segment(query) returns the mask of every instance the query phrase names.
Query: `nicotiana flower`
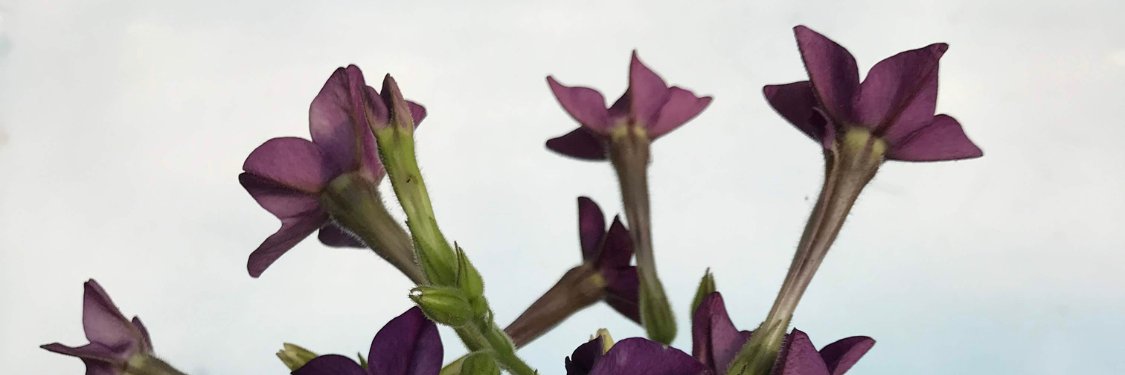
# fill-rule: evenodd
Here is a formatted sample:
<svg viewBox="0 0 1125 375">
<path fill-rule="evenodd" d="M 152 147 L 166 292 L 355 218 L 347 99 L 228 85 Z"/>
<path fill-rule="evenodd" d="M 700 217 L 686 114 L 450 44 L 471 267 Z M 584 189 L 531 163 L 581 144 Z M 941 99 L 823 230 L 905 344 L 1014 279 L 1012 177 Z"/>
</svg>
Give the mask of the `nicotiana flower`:
<svg viewBox="0 0 1125 375">
<path fill-rule="evenodd" d="M 293 137 L 272 138 L 255 149 L 247 158 L 243 166 L 245 172 L 239 175 L 239 182 L 261 206 L 281 220 L 283 226 L 267 239 L 249 256 L 248 271 L 256 278 L 272 263 L 306 237 L 319 229 L 318 237 L 325 245 L 343 247 L 363 247 L 362 243 L 346 230 L 336 223 L 322 204 L 323 195 L 334 180 L 346 175 L 373 187 L 379 183 L 385 174 L 369 123 L 385 123 L 391 120 L 388 105 L 375 89 L 366 85 L 359 67 L 352 65 L 335 71 L 312 102 L 309 116 L 311 140 Z M 419 124 L 425 116 L 425 108 L 414 103 L 409 104 L 414 123 Z M 393 262 L 413 261 L 411 254 L 380 254 Z"/>
<path fill-rule="evenodd" d="M 915 161 L 935 161 L 974 158 L 982 155 L 981 150 L 968 139 L 958 122 L 948 115 L 935 115 L 938 81 L 939 60 L 949 46 L 941 42 L 894 55 L 874 65 L 861 83 L 855 60 L 847 50 L 824 36 L 804 26 L 796 26 L 795 35 L 810 80 L 781 85 L 771 85 L 764 88 L 765 97 L 783 117 L 822 145 L 826 161 L 824 185 L 802 236 L 788 274 L 769 314 L 760 329 L 765 333 L 755 336 L 739 355 L 738 366 L 757 372 L 771 367 L 790 318 L 863 188 L 873 177 L 884 160 Z"/>
<path fill-rule="evenodd" d="M 620 313 L 633 321 L 640 322 L 638 306 L 638 282 L 636 268 L 630 265 L 633 249 L 628 230 L 618 217 L 615 217 L 607 232 L 603 210 L 589 197 L 578 197 L 579 233 L 583 263 L 571 269 L 550 289 L 505 329 L 519 347 L 526 344 L 576 312 L 597 302 L 603 300 Z"/>
<path fill-rule="evenodd" d="M 650 142 L 682 125 L 700 113 L 711 101 L 711 97 L 697 97 L 690 91 L 677 87 L 670 87 L 657 75 L 640 61 L 634 51 L 630 65 L 628 90 L 608 109 L 602 94 L 590 88 L 564 86 L 551 77 L 546 78 L 561 106 L 582 126 L 568 134 L 548 141 L 547 147 L 562 154 L 582 159 L 595 160 L 609 159 L 617 172 L 628 224 L 632 230 L 630 234 L 636 253 L 639 284 L 639 312 L 649 337 L 668 344 L 676 335 L 675 319 L 656 270 L 651 231 L 650 208 L 647 183 L 647 168 L 650 161 Z"/>
<path fill-rule="evenodd" d="M 298 375 L 438 375 L 442 367 L 443 348 L 436 325 L 426 317 L 418 307 L 414 307 L 389 322 L 375 335 L 368 353 L 366 367 L 359 364 L 347 357 L 335 354 L 318 356 L 291 374 Z"/>
<path fill-rule="evenodd" d="M 83 307 L 83 328 L 89 343 L 78 347 L 72 347 L 57 343 L 42 345 L 41 348 L 52 352 L 80 358 L 86 365 L 88 375 L 166 374 L 181 374 L 153 355 L 153 347 L 149 334 L 139 318 L 135 317 L 130 320 L 124 316 L 105 291 L 95 280 L 91 279 L 84 284 Z"/>
<path fill-rule="evenodd" d="M 547 147 L 562 154 L 576 158 L 592 160 L 605 160 L 608 154 L 607 143 L 612 133 L 629 130 L 641 133 L 652 141 L 677 128 L 693 118 L 705 109 L 712 100 L 709 96 L 697 97 L 690 91 L 676 86 L 670 87 L 654 72 L 642 63 L 634 52 L 632 56 L 629 71 L 629 86 L 625 93 L 611 106 L 607 108 L 605 98 L 599 91 L 585 87 L 563 85 L 549 75 L 547 81 L 558 102 L 582 126 L 567 134 L 547 141 Z"/>
<path fill-rule="evenodd" d="M 873 339 L 863 336 L 855 336 L 842 339 L 827 345 L 817 352 L 807 334 L 797 329 L 793 329 L 778 355 L 771 374 L 778 375 L 841 375 L 853 366 L 875 343 Z M 739 331 L 731 321 L 720 293 L 716 292 L 705 298 L 693 316 L 693 356 L 715 374 L 726 374 L 729 366 L 741 348 L 748 342 L 752 335 L 751 331 Z"/>
<path fill-rule="evenodd" d="M 681 350 L 642 338 L 630 338 L 617 342 L 606 352 L 602 353 L 603 342 L 601 336 L 578 347 L 567 361 L 567 375 L 697 375 L 710 374 L 709 369 Z"/>
</svg>

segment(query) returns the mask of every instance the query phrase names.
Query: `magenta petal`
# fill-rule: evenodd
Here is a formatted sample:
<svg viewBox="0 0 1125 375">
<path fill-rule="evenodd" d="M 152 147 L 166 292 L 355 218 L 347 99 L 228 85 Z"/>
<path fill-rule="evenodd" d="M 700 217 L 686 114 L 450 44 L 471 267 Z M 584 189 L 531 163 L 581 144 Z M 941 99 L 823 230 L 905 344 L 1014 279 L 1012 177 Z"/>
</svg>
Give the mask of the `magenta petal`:
<svg viewBox="0 0 1125 375">
<path fill-rule="evenodd" d="M 938 88 L 938 70 L 940 58 L 949 47 L 943 43 L 937 43 L 923 48 L 902 52 L 885 59 L 874 65 L 861 85 L 856 99 L 855 112 L 856 119 L 860 125 L 874 130 L 892 145 L 906 135 L 929 123 L 935 113 Z"/>
<path fill-rule="evenodd" d="M 660 343 L 640 338 L 628 338 L 616 343 L 594 367 L 589 375 L 691 375 L 707 373 L 707 369 L 690 356 L 676 348 L 666 347 Z"/>
<path fill-rule="evenodd" d="M 426 318 L 418 307 L 414 307 L 389 322 L 377 333 L 372 342 L 368 358 L 369 369 L 372 374 L 385 375 L 436 375 L 440 372 L 442 365 L 443 347 L 435 324 Z"/>
<path fill-rule="evenodd" d="M 618 268 L 628 266 L 632 257 L 634 252 L 629 232 L 621 221 L 619 216 L 615 216 L 613 221 L 604 237 L 604 242 L 600 252 L 597 256 L 595 264 L 602 268 Z"/>
<path fill-rule="evenodd" d="M 596 161 L 606 159 L 607 150 L 603 140 L 594 135 L 587 127 L 581 127 L 562 136 L 551 139 L 546 142 L 547 148 L 561 154 L 579 159 Z"/>
<path fill-rule="evenodd" d="M 921 162 L 930 161 L 956 160 L 980 157 L 984 154 L 966 135 L 958 121 L 948 115 L 936 115 L 931 123 L 902 138 L 898 143 L 892 143 L 886 157 L 892 160 Z"/>
<path fill-rule="evenodd" d="M 296 190 L 308 193 L 318 193 L 336 174 L 327 163 L 320 149 L 316 144 L 304 139 L 292 137 L 282 137 L 270 139 L 252 151 L 245 161 L 243 167 L 245 171 L 256 176 Z"/>
<path fill-rule="evenodd" d="M 353 234 L 348 232 L 333 222 L 330 223 L 321 228 L 318 234 L 318 238 L 320 242 L 328 246 L 335 247 L 346 247 L 363 248 L 367 246 Z"/>
<path fill-rule="evenodd" d="M 338 68 L 332 75 L 312 102 L 309 117 L 312 140 L 326 152 L 326 156 L 336 173 L 357 169 L 356 137 L 363 134 L 368 125 L 355 122 L 366 117 L 363 96 L 353 97 L 354 90 L 365 86 L 362 73 L 353 65 L 346 68 Z M 376 101 L 370 104 L 371 115 L 385 122 L 389 112 L 381 102 Z"/>
<path fill-rule="evenodd" d="M 133 325 L 141 335 L 142 339 L 142 350 L 146 352 L 151 352 L 153 349 L 152 341 L 149 333 L 147 329 L 143 324 L 139 317 L 134 316 L 131 321 Z"/>
<path fill-rule="evenodd" d="M 78 347 L 72 347 L 57 343 L 53 343 L 40 346 L 42 349 L 59 354 L 81 358 L 85 360 L 94 360 L 99 362 L 112 363 L 117 363 L 124 362 L 126 358 L 121 358 L 120 354 L 115 352 L 112 348 L 96 343 L 91 343 Z"/>
<path fill-rule="evenodd" d="M 837 122 L 849 122 L 852 118 L 851 107 L 854 97 L 859 85 L 859 73 L 854 57 L 842 46 L 813 30 L 804 26 L 798 26 L 794 28 L 799 49 L 811 82 L 826 112 Z"/>
<path fill-rule="evenodd" d="M 831 375 L 843 375 L 865 354 L 874 346 L 875 342 L 872 338 L 864 336 L 854 336 L 839 340 L 826 346 L 819 351 L 829 370 Z"/>
<path fill-rule="evenodd" d="M 582 255 L 584 261 L 593 261 L 596 257 L 598 253 L 598 248 L 601 244 L 602 238 L 605 233 L 605 222 L 604 215 L 600 208 L 592 199 L 583 196 L 578 198 L 579 232 Z"/>
<path fill-rule="evenodd" d="M 322 355 L 315 358 L 300 368 L 292 372 L 293 375 L 369 375 L 367 371 L 351 359 L 340 355 L 331 354 L 329 355 Z"/>
<path fill-rule="evenodd" d="M 569 87 L 561 84 L 550 76 L 546 78 L 551 89 L 561 106 L 577 121 L 585 127 L 600 133 L 607 133 L 610 125 L 604 97 L 601 93 L 593 89 L 585 87 Z"/>
<path fill-rule="evenodd" d="M 807 335 L 803 332 L 797 329 L 793 329 L 787 337 L 779 356 L 779 363 L 774 366 L 774 375 L 830 375 L 825 363 Z"/>
<path fill-rule="evenodd" d="M 605 278 L 607 283 L 605 301 L 615 310 L 624 316 L 639 324 L 641 323 L 639 312 L 639 281 L 636 268 L 632 266 L 615 269 L 603 269 L 602 273 Z"/>
<path fill-rule="evenodd" d="M 255 200 L 262 207 L 278 218 L 284 218 L 293 217 L 319 209 L 319 199 L 314 195 L 299 191 L 279 184 L 270 180 L 245 172 L 239 175 L 239 182 Z"/>
<path fill-rule="evenodd" d="M 407 101 L 415 127 L 416 129 L 420 124 L 427 116 L 427 111 L 424 106 L 417 103 L 411 101 Z"/>
<path fill-rule="evenodd" d="M 735 327 L 728 314 L 721 293 L 716 292 L 707 296 L 700 304 L 693 316 L 692 327 L 693 357 L 711 369 L 717 374 L 725 374 L 731 361 L 750 337 L 750 331 L 740 331 Z"/>
<path fill-rule="evenodd" d="M 86 336 L 90 342 L 102 345 L 117 350 L 126 350 L 129 352 L 117 352 L 121 356 L 126 356 L 140 349 L 143 344 L 144 337 L 119 310 L 104 290 L 96 281 L 91 279 L 85 283 L 85 289 L 83 301 L 83 325 Z"/>
<path fill-rule="evenodd" d="M 712 98 L 708 96 L 700 97 L 695 96 L 692 92 L 678 87 L 671 87 L 669 91 L 668 99 L 661 109 L 654 124 L 649 126 L 648 131 L 648 135 L 650 139 L 655 139 L 673 130 L 687 122 L 703 111 L 711 102 Z"/>
<path fill-rule="evenodd" d="M 587 375 L 596 364 L 603 356 L 603 339 L 599 336 L 581 345 L 572 352 L 571 356 L 565 358 L 566 375 Z"/>
<path fill-rule="evenodd" d="M 328 219 L 327 215 L 319 211 L 296 217 L 282 219 L 282 226 L 277 232 L 270 236 L 255 250 L 250 254 L 247 267 L 250 275 L 256 278 L 260 276 L 262 272 L 286 252 L 291 249 L 298 243 L 306 238 L 323 225 Z"/>
<path fill-rule="evenodd" d="M 783 117 L 793 125 L 826 148 L 831 148 L 834 141 L 834 133 L 822 114 L 817 111 L 816 107 L 818 103 L 815 94 L 809 81 L 801 81 L 788 84 L 776 85 L 768 85 L 763 87 L 763 93 L 770 105 Z"/>
<path fill-rule="evenodd" d="M 651 128 L 656 122 L 662 107 L 669 98 L 669 89 L 664 80 L 640 61 L 635 50 L 632 55 L 630 64 L 628 93 L 630 98 L 630 111 L 635 120 L 647 128 Z"/>
</svg>

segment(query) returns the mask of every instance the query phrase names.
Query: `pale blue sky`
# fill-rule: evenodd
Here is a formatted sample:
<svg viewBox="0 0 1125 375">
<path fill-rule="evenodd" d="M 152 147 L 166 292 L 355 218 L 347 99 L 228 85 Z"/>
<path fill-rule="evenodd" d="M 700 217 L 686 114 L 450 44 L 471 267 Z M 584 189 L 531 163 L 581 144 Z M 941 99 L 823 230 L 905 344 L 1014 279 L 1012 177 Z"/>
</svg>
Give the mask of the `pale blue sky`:
<svg viewBox="0 0 1125 375">
<path fill-rule="evenodd" d="M 676 345 L 690 351 L 686 309 L 699 276 L 711 266 L 737 324 L 749 329 L 762 319 L 782 278 L 820 183 L 821 161 L 815 145 L 773 113 L 760 96 L 760 86 L 805 78 L 789 28 L 806 23 L 851 49 L 863 70 L 890 54 L 943 40 L 952 46 L 942 62 L 939 110 L 956 116 L 986 153 L 980 160 L 932 164 L 887 163 L 865 193 L 794 318 L 819 346 L 848 335 L 867 334 L 879 341 L 853 374 L 1115 374 L 1125 372 L 1120 337 L 1125 336 L 1125 214 L 1121 106 L 1125 101 L 1125 3 L 1118 1 L 777 1 L 353 2 L 200 1 L 0 0 L 0 363 L 12 373 L 78 374 L 82 363 L 37 349 L 46 342 L 81 343 L 81 281 L 94 276 L 128 313 L 143 316 L 163 357 L 191 374 L 265 374 L 286 372 L 272 354 L 286 340 L 323 352 L 363 352 L 380 325 L 410 306 L 407 281 L 368 252 L 327 249 L 312 240 L 304 242 L 255 281 L 245 274 L 245 256 L 279 225 L 240 188 L 235 178 L 247 153 L 270 136 L 307 136 L 307 105 L 334 67 L 356 62 L 374 79 L 391 71 L 407 94 L 430 108 L 418 148 L 440 221 L 448 236 L 466 248 L 483 273 L 499 320 L 509 321 L 578 260 L 574 197 L 590 194 L 611 214 L 621 210 L 610 166 L 564 159 L 544 149 L 542 142 L 575 126 L 549 95 L 543 76 L 597 87 L 614 97 L 624 88 L 629 51 L 634 50 L 670 82 L 716 97 L 711 107 L 693 122 L 655 144 L 652 180 L 657 261 L 682 325 Z M 643 332 L 599 305 L 578 315 L 521 352 L 545 374 L 563 374 L 562 358 L 598 328 L 607 326 L 619 339 Z M 444 330 L 449 359 L 463 352 L 452 333 Z"/>
</svg>

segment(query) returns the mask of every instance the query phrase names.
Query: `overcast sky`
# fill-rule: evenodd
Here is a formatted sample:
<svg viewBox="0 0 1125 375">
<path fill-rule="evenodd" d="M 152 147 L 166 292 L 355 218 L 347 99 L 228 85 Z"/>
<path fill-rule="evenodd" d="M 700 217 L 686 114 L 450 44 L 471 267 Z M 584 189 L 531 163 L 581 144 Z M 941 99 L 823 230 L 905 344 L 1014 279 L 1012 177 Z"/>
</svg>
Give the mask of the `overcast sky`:
<svg viewBox="0 0 1125 375">
<path fill-rule="evenodd" d="M 243 159 L 259 143 L 276 136 L 307 136 L 307 105 L 334 68 L 354 62 L 373 80 L 393 72 L 407 96 L 427 105 L 430 115 L 420 133 L 418 151 L 442 228 L 468 251 L 484 275 L 498 319 L 507 323 L 578 260 L 575 197 L 589 194 L 610 214 L 621 210 L 610 166 L 567 159 L 545 150 L 543 142 L 576 126 L 551 97 L 543 78 L 550 73 L 567 83 L 592 85 L 614 98 L 624 89 L 629 53 L 633 49 L 668 81 L 716 98 L 699 118 L 655 143 L 651 176 L 657 260 L 682 327 L 675 345 L 691 351 L 687 307 L 704 268 L 712 267 L 736 324 L 750 330 L 766 315 L 820 186 L 822 161 L 816 145 L 772 112 L 760 95 L 761 85 L 805 79 L 790 27 L 801 23 L 813 27 L 850 48 L 863 71 L 885 56 L 934 42 L 952 45 L 942 61 L 938 110 L 956 116 L 986 155 L 978 160 L 926 164 L 886 163 L 864 194 L 793 319 L 819 346 L 849 335 L 872 335 L 879 343 L 853 370 L 855 374 L 1105 374 L 1125 372 L 1120 339 L 1125 336 L 1125 148 L 1121 109 L 1125 99 L 1125 2 L 1113 0 L 1039 1 L 788 1 L 348 2 L 206 1 L 0 0 L 0 363 L 10 373 L 81 374 L 82 362 L 37 349 L 43 343 L 81 344 L 81 282 L 97 278 L 127 314 L 143 316 L 159 354 L 190 374 L 284 374 L 273 353 L 287 340 L 324 353 L 365 353 L 371 337 L 386 321 L 410 307 L 407 280 L 367 251 L 328 249 L 310 238 L 255 280 L 246 275 L 245 258 L 279 223 L 256 205 L 235 181 Z M 563 357 L 601 326 L 620 339 L 643 331 L 600 305 L 579 314 L 520 352 L 544 374 L 562 374 Z M 464 352 L 451 331 L 444 330 L 448 360 Z"/>
</svg>

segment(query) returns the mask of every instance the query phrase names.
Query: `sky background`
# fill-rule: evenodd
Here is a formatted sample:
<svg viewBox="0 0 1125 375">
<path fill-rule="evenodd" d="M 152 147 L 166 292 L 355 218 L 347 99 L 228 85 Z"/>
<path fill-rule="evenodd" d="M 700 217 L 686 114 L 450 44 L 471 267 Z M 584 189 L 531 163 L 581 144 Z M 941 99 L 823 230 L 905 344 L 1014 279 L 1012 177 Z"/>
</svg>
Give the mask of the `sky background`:
<svg viewBox="0 0 1125 375">
<path fill-rule="evenodd" d="M 681 326 L 676 346 L 691 351 L 687 309 L 699 277 L 711 266 L 736 324 L 749 330 L 766 315 L 820 186 L 822 161 L 816 145 L 774 113 L 760 95 L 761 85 L 806 79 L 790 28 L 805 23 L 850 48 L 863 71 L 884 57 L 936 41 L 952 45 L 942 61 L 938 110 L 956 116 L 986 155 L 978 160 L 926 164 L 886 163 L 863 195 L 793 320 L 819 346 L 849 335 L 872 335 L 879 343 L 852 371 L 856 374 L 1116 374 L 1125 372 L 1121 340 L 1125 335 L 1125 152 L 1120 111 L 1125 100 L 1125 2 L 1117 1 L 576 1 L 561 2 L 209 1 L 0 0 L 0 363 L 12 373 L 79 374 L 82 362 L 37 349 L 43 343 L 81 344 L 81 282 L 97 278 L 127 314 L 143 316 L 161 356 L 191 374 L 285 374 L 273 353 L 288 340 L 322 353 L 365 353 L 372 336 L 385 322 L 410 307 L 408 281 L 368 251 L 327 248 L 307 239 L 255 280 L 245 272 L 246 256 L 280 224 L 248 196 L 235 180 L 246 155 L 263 141 L 276 136 L 307 136 L 307 105 L 336 66 L 358 63 L 373 81 L 391 71 L 408 97 L 427 105 L 430 114 L 418 136 L 418 152 L 441 226 L 470 253 L 483 275 L 499 321 L 508 322 L 579 260 L 575 197 L 590 195 L 611 215 L 621 207 L 610 165 L 566 159 L 546 150 L 542 143 L 575 127 L 546 88 L 545 75 L 597 88 L 613 99 L 625 88 L 629 54 L 632 49 L 669 82 L 716 98 L 700 117 L 655 144 L 651 174 L 656 256 Z M 643 331 L 600 304 L 578 314 L 520 352 L 544 374 L 563 374 L 563 357 L 601 326 L 622 339 Z M 448 360 L 464 352 L 452 331 L 443 330 Z"/>
</svg>

